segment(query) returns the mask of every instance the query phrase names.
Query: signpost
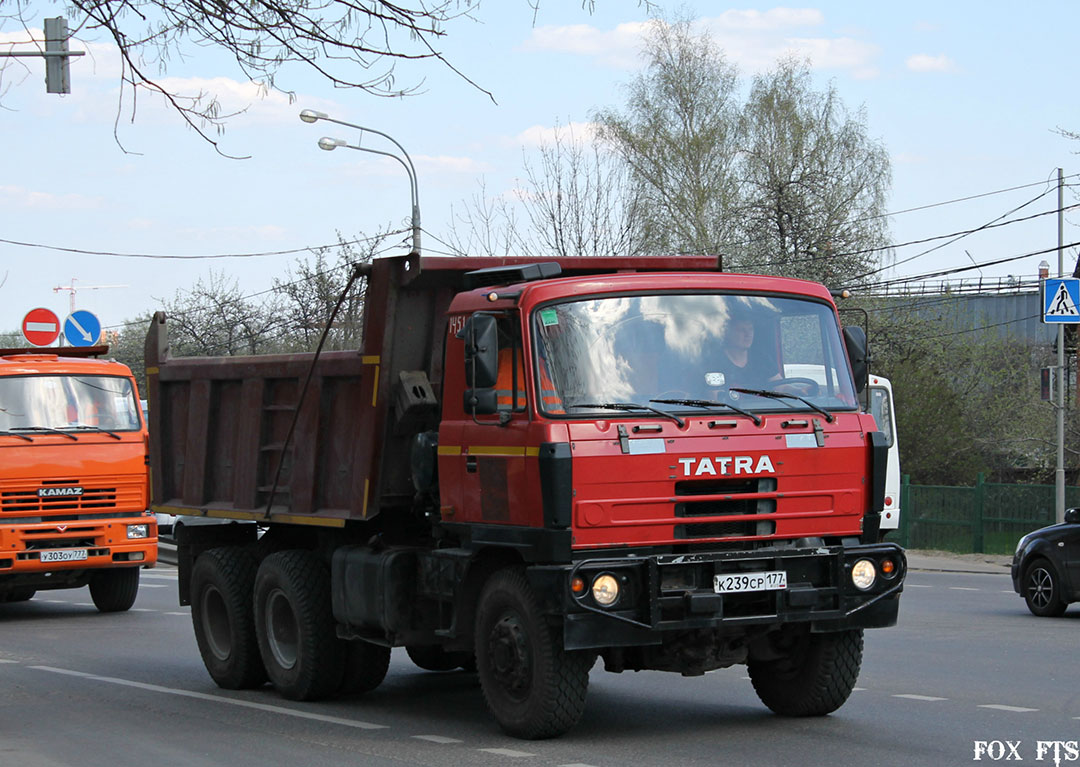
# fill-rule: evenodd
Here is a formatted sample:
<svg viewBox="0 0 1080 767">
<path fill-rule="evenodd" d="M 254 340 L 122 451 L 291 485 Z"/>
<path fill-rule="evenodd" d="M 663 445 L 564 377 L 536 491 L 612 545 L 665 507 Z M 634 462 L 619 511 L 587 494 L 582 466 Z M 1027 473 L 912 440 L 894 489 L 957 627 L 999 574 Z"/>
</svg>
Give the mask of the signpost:
<svg viewBox="0 0 1080 767">
<path fill-rule="evenodd" d="M 27 341 L 35 346 L 42 347 L 51 345 L 58 337 L 60 333 L 60 323 L 56 314 L 48 309 L 39 307 L 31 310 L 24 317 L 22 324 L 22 332 Z"/>
<path fill-rule="evenodd" d="M 95 345 L 101 334 L 101 324 L 99 319 L 92 313 L 86 310 L 77 310 L 70 313 L 66 319 L 63 327 L 66 341 L 69 345 L 77 347 L 87 347 Z"/>
</svg>

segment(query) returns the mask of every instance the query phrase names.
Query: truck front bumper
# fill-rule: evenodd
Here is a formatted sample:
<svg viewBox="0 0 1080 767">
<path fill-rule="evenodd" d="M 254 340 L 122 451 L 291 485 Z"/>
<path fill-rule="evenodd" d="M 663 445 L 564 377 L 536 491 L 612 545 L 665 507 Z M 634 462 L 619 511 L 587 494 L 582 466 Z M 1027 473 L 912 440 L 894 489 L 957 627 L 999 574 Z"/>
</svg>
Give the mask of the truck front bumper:
<svg viewBox="0 0 1080 767">
<path fill-rule="evenodd" d="M 902 549 L 894 544 L 763 549 L 751 551 L 585 558 L 566 566 L 534 566 L 527 571 L 538 593 L 560 595 L 547 605 L 548 611 L 562 615 L 564 645 L 567 650 L 660 644 L 665 634 L 705 628 L 735 636 L 789 623 L 808 623 L 814 632 L 895 625 L 907 563 Z M 716 577 L 760 574 L 784 573 L 786 587 L 718 594 Z M 619 585 L 619 597 L 607 608 L 594 601 L 591 585 L 603 575 L 611 575 Z M 867 559 L 876 571 L 872 584 L 861 589 L 851 579 L 854 566 Z M 571 585 L 577 578 L 585 584 L 576 594 Z"/>
</svg>

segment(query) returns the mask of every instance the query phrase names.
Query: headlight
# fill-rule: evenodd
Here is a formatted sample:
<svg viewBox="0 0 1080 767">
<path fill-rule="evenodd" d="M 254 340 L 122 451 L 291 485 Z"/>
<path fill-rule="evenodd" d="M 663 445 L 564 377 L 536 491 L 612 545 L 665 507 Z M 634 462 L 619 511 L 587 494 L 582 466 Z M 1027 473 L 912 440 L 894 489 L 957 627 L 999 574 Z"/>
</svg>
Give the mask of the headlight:
<svg viewBox="0 0 1080 767">
<path fill-rule="evenodd" d="M 127 525 L 127 539 L 139 539 L 148 537 L 148 524 L 143 524 Z"/>
<path fill-rule="evenodd" d="M 851 575 L 852 583 L 859 589 L 865 591 L 872 587 L 876 579 L 876 570 L 873 562 L 867 559 L 861 559 L 856 562 L 852 568 Z"/>
<path fill-rule="evenodd" d="M 594 600 L 602 607 L 609 607 L 617 601 L 619 594 L 619 585 L 617 579 L 613 576 L 609 574 L 604 574 L 599 576 L 593 581 L 592 588 L 592 595 Z"/>
</svg>

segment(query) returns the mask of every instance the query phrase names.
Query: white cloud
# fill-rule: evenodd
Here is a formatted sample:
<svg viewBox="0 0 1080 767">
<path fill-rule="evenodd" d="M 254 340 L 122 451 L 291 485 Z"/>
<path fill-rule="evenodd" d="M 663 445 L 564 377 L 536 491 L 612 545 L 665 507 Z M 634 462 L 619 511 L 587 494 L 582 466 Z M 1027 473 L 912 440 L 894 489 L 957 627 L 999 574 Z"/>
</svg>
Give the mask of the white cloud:
<svg viewBox="0 0 1080 767">
<path fill-rule="evenodd" d="M 729 59 L 747 72 L 761 72 L 773 67 L 778 59 L 790 55 L 809 57 L 814 68 L 850 71 L 853 76 L 864 79 L 878 75 L 875 60 L 879 51 L 877 46 L 849 36 L 825 36 L 804 34 L 825 24 L 824 14 L 818 9 L 774 8 L 766 11 L 748 10 L 729 10 L 717 16 L 700 19 L 694 23 L 696 32 L 707 31 Z M 522 47 L 526 51 L 563 53 L 590 57 L 607 66 L 629 70 L 641 66 L 642 43 L 650 24 L 659 22 L 621 24 L 610 31 L 587 25 L 537 27 Z"/>
<path fill-rule="evenodd" d="M 5 207 L 12 206 L 42 210 L 90 210 L 99 209 L 104 206 L 103 198 L 97 197 L 91 197 L 75 193 L 57 194 L 32 190 L 17 186 L 0 186 L 0 200 Z"/>
<path fill-rule="evenodd" d="M 552 144 L 558 137 L 564 140 L 581 141 L 590 139 L 595 133 L 596 128 L 594 123 L 574 122 L 563 125 L 551 126 L 535 125 L 523 131 L 512 138 L 503 142 L 509 146 L 534 148 Z"/>
<path fill-rule="evenodd" d="M 952 72 L 956 70 L 956 65 L 949 57 L 944 54 L 935 55 L 923 54 L 917 54 L 909 57 L 906 61 L 906 65 L 909 70 L 916 72 Z"/>
</svg>

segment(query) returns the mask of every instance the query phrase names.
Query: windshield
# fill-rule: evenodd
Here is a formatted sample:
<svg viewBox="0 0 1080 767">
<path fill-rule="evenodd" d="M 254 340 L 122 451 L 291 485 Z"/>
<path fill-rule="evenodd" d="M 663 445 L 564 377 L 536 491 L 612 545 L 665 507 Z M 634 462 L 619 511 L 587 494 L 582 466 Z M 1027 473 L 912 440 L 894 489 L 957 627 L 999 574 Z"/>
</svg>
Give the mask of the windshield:
<svg viewBox="0 0 1080 767">
<path fill-rule="evenodd" d="M 138 406 L 130 380 L 122 377 L 102 376 L 25 376 L 0 378 L 0 431 L 16 431 L 32 429 L 75 430 L 84 427 L 113 431 L 136 430 L 140 428 Z"/>
<path fill-rule="evenodd" d="M 541 390 L 555 392 L 540 404 L 553 414 L 603 413 L 604 409 L 588 406 L 603 403 L 647 403 L 657 400 L 669 400 L 663 407 L 670 410 L 700 410 L 714 401 L 721 410 L 729 403 L 747 410 L 812 410 L 806 403 L 789 397 L 778 399 L 736 390 L 742 388 L 798 395 L 824 409 L 855 409 L 856 399 L 834 311 L 828 304 L 795 298 L 712 294 L 669 294 L 661 295 L 604 297 L 539 307 L 533 318 Z M 548 404 L 558 400 L 560 408 Z"/>
</svg>

